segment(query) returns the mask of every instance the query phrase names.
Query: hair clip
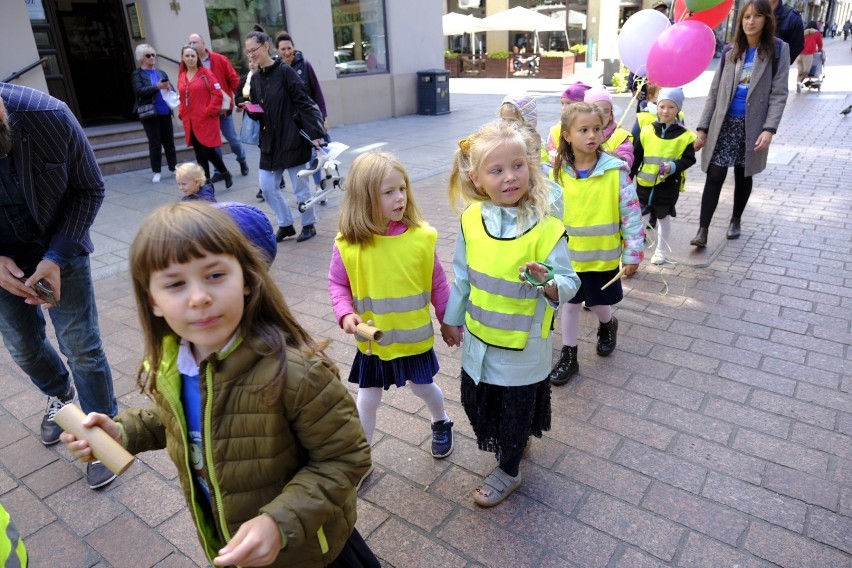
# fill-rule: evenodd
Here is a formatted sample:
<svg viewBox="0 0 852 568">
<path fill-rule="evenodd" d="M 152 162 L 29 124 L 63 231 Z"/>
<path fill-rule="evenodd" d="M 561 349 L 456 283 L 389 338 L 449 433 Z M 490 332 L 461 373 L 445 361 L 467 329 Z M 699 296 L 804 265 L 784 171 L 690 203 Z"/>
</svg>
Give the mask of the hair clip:
<svg viewBox="0 0 852 568">
<path fill-rule="evenodd" d="M 473 136 L 468 136 L 467 138 L 458 141 L 459 148 L 466 154 L 469 153 Z"/>
</svg>

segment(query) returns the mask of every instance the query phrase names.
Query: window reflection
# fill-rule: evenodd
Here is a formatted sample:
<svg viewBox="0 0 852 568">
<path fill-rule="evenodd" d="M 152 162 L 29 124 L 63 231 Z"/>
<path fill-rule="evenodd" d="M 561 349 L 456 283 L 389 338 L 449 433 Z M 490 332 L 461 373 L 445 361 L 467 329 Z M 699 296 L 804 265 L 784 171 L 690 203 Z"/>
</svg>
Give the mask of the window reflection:
<svg viewBox="0 0 852 568">
<path fill-rule="evenodd" d="M 340 77 L 372 73 L 384 73 L 388 71 L 387 58 L 385 16 L 383 0 L 331 0 L 334 41 L 335 48 L 334 53 L 336 74 Z"/>
<path fill-rule="evenodd" d="M 234 67 L 241 73 L 248 72 L 248 62 L 244 52 L 244 38 L 253 28 L 254 24 L 260 24 L 272 39 L 278 31 L 284 29 L 281 0 L 253 0 L 249 3 L 245 0 L 205 0 L 206 13 L 211 37 L 211 43 L 208 48 L 229 58 Z"/>
</svg>

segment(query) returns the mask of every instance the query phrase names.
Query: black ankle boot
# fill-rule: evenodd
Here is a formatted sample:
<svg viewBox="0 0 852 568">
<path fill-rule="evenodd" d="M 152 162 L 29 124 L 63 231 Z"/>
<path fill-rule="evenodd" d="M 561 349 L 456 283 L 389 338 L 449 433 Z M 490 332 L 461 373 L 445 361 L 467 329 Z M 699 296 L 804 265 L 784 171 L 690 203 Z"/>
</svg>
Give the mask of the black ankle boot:
<svg viewBox="0 0 852 568">
<path fill-rule="evenodd" d="M 732 240 L 739 239 L 741 234 L 740 223 L 740 217 L 732 217 L 730 223 L 726 236 L 727 236 L 727 239 Z"/>
<path fill-rule="evenodd" d="M 700 227 L 695 237 L 690 241 L 690 245 L 695 247 L 702 248 L 706 247 L 707 243 L 708 233 L 708 228 Z"/>
<path fill-rule="evenodd" d="M 613 316 L 609 322 L 605 323 L 601 322 L 597 333 L 598 339 L 596 351 L 599 356 L 609 356 L 615 349 L 617 340 L 618 320 Z"/>
<path fill-rule="evenodd" d="M 578 373 L 579 367 L 577 357 L 577 346 L 563 346 L 560 357 L 556 364 L 553 368 L 548 377 L 552 385 L 559 386 L 566 384 L 572 376 Z"/>
</svg>

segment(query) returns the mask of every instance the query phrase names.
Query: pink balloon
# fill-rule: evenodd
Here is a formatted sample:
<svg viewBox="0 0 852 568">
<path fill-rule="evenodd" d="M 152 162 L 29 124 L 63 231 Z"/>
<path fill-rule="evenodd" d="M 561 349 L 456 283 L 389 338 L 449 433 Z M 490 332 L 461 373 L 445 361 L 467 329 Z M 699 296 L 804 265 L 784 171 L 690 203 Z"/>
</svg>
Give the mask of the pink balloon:
<svg viewBox="0 0 852 568">
<path fill-rule="evenodd" d="M 654 43 L 648 55 L 647 66 L 648 83 L 663 87 L 679 87 L 695 79 L 704 71 L 711 60 L 715 51 L 715 34 L 705 23 L 694 20 L 686 20 L 675 24 L 663 32 Z"/>
</svg>

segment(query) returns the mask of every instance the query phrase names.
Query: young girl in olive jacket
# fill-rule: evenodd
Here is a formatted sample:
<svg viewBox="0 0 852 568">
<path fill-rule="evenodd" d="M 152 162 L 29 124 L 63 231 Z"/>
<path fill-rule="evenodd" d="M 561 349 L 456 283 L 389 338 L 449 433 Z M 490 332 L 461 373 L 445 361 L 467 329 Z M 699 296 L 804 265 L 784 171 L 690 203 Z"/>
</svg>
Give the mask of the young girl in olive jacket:
<svg viewBox="0 0 852 568">
<path fill-rule="evenodd" d="M 86 424 L 100 426 L 132 453 L 166 448 L 174 464 L 204 551 L 212 565 L 271 566 L 379 566 L 356 529 L 355 486 L 371 466 L 369 450 L 353 401 L 339 379 L 336 368 L 291 313 L 257 253 L 227 214 L 207 205 L 187 202 L 161 207 L 147 218 L 131 246 L 130 260 L 133 283 L 145 340 L 146 357 L 136 382 L 155 400 L 152 408 L 123 410 L 113 421 L 103 414 L 89 414 Z M 65 433 L 62 438 L 74 455 L 87 461 L 93 458 L 87 443 Z"/>
</svg>

